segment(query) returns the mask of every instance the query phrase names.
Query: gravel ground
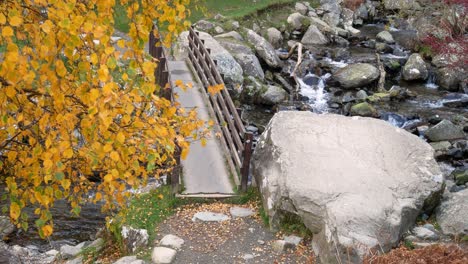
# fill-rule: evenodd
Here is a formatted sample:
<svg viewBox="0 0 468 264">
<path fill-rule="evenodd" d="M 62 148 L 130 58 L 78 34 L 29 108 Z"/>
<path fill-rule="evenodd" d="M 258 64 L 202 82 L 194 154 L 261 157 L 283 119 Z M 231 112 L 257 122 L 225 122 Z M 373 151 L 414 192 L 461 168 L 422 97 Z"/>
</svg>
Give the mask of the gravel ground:
<svg viewBox="0 0 468 264">
<path fill-rule="evenodd" d="M 171 234 L 176 235 L 184 239 L 185 243 L 173 263 L 179 264 L 212 263 L 316 263 L 311 249 L 310 242 L 302 242 L 296 249 L 281 253 L 274 252 L 271 246 L 272 242 L 283 237 L 283 235 L 273 233 L 266 228 L 257 214 L 251 217 L 232 219 L 221 222 L 193 222 L 192 218 L 195 213 L 203 211 L 207 211 L 219 213 L 223 213 L 229 216 L 229 208 L 234 205 L 218 203 L 213 204 L 191 205 L 180 209 L 176 214 L 160 226 L 157 239 L 158 242 L 164 235 Z M 250 207 L 255 210 L 254 206 L 244 206 L 245 207 Z"/>
</svg>

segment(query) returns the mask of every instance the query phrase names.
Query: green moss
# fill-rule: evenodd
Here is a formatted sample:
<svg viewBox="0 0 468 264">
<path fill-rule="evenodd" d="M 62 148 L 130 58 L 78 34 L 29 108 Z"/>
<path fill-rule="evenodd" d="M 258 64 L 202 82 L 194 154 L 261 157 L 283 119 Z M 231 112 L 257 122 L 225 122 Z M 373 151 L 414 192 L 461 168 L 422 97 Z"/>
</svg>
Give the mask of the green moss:
<svg viewBox="0 0 468 264">
<path fill-rule="evenodd" d="M 312 233 L 304 224 L 300 216 L 290 213 L 285 213 L 282 217 L 280 221 L 280 230 L 287 234 L 293 234 L 306 238 L 312 237 Z"/>
</svg>

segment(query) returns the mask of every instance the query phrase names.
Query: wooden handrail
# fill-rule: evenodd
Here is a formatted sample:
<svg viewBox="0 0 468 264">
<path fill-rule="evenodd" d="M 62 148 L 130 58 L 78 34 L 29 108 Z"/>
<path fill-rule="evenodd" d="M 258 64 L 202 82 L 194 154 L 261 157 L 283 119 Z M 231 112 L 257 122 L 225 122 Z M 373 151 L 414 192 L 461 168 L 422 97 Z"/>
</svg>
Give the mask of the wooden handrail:
<svg viewBox="0 0 468 264">
<path fill-rule="evenodd" d="M 155 79 L 156 83 L 160 88 L 159 92 L 159 96 L 173 102 L 174 99 L 173 94 L 173 89 L 170 75 L 169 70 L 167 57 L 160 38 L 154 35 L 155 29 L 153 26 L 153 30 L 150 32 L 149 45 L 149 53 L 154 59 L 158 61 L 158 65 L 154 72 Z M 180 147 L 176 145 L 176 148 L 174 153 L 174 157 L 176 161 L 175 167 L 167 179 L 168 183 L 171 184 L 172 194 L 176 195 L 179 191 L 179 185 L 181 170 L 181 161 L 180 159 L 181 155 L 181 151 Z"/>
<path fill-rule="evenodd" d="M 226 88 L 222 89 L 219 93 L 213 95 L 209 93 L 208 89 L 210 86 L 221 85 L 225 86 L 223 78 L 217 69 L 216 62 L 210 57 L 210 49 L 206 48 L 203 40 L 199 38 L 199 33 L 190 28 L 188 37 L 189 45 L 189 58 L 204 87 L 204 92 L 207 96 L 212 107 L 215 113 L 216 120 L 221 129 L 222 134 L 221 141 L 228 151 L 231 159 L 236 168 L 241 174 L 240 185 L 241 191 L 246 191 L 248 181 L 253 139 L 253 134 L 247 131 L 241 119 L 240 115 L 231 98 Z"/>
</svg>

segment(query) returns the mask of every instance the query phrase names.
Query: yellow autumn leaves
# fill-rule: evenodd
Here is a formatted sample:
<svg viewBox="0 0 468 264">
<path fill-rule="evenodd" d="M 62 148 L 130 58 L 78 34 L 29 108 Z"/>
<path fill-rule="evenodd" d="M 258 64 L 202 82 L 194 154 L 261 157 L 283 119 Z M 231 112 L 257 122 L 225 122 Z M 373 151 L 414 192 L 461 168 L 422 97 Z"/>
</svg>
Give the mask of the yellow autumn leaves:
<svg viewBox="0 0 468 264">
<path fill-rule="evenodd" d="M 119 205 L 123 205 L 130 194 L 127 190 L 147 182 L 149 177 L 158 177 L 169 172 L 176 163 L 174 152 L 180 146 L 183 154 L 188 153 L 188 139 L 205 124 L 197 119 L 196 113 L 180 109 L 177 104 L 159 97 L 160 88 L 156 85 L 154 73 L 158 63 L 148 59 L 143 50 L 155 20 L 164 23 L 169 30 L 166 43 L 187 26 L 189 0 L 121 0 L 121 4 L 126 6 L 130 22 L 129 40 L 112 41 L 113 29 L 113 8 L 115 1 L 40 0 L 36 1 L 0 1 L 0 47 L 4 49 L 0 69 L 0 172 L 6 183 L 10 217 L 19 227 L 28 228 L 28 215 L 23 208 L 32 206 L 38 219 L 36 223 L 39 234 L 45 238 L 53 233 L 53 220 L 49 211 L 57 199 L 65 199 L 70 203 L 73 213 L 78 213 L 83 202 L 104 200 L 104 209 L 111 209 Z M 100 182 L 89 181 L 94 177 L 100 178 Z M 95 193 L 95 197 L 89 198 L 89 192 Z"/>
</svg>

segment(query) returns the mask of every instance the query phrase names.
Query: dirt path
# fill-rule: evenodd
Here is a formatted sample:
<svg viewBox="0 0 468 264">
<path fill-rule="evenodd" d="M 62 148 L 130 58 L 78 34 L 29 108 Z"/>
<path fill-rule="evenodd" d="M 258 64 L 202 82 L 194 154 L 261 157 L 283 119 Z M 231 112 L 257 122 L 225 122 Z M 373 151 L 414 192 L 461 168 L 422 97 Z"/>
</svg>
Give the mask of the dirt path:
<svg viewBox="0 0 468 264">
<path fill-rule="evenodd" d="M 242 206 L 251 208 L 255 210 L 255 214 L 251 216 L 243 218 L 233 218 L 230 213 L 230 208 L 235 205 L 215 203 L 211 204 L 193 205 L 182 208 L 173 216 L 160 226 L 157 241 L 168 234 L 177 235 L 185 241 L 180 252 L 178 252 L 174 263 L 178 264 L 239 263 L 315 263 L 313 255 L 309 241 L 302 242 L 294 249 L 289 249 L 280 253 L 274 251 L 272 245 L 276 240 L 284 238 L 281 234 L 274 234 L 265 227 L 260 218 L 256 209 L 251 205 L 246 205 Z M 212 222 L 192 221 L 193 216 L 198 212 L 202 212 L 207 211 L 217 213 L 221 213 L 231 217 L 230 220 L 219 222 Z"/>
</svg>

